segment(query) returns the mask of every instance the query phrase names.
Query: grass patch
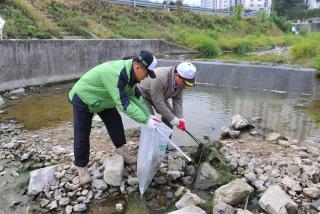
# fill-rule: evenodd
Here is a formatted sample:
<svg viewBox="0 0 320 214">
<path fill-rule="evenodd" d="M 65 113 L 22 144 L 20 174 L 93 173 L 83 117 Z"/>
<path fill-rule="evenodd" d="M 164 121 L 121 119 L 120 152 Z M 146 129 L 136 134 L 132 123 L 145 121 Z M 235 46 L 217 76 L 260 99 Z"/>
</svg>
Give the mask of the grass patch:
<svg viewBox="0 0 320 214">
<path fill-rule="evenodd" d="M 38 28 L 42 31 L 50 33 L 50 34 L 55 36 L 59 36 L 59 33 L 60 29 L 53 23 L 49 20 L 43 15 L 38 11 L 33 8 L 27 1 L 23 0 L 12 0 L 12 4 L 16 7 L 21 11 L 23 12 L 23 14 L 27 16 L 33 20 L 36 24 Z"/>
<path fill-rule="evenodd" d="M 4 38 L 11 39 L 11 38 L 16 39 L 14 38 L 24 39 L 33 38 L 46 39 L 51 38 L 50 33 L 46 31 L 44 31 L 38 28 L 32 19 L 31 19 L 14 6 L 15 5 L 9 4 L 0 4 L 0 13 L 1 15 L 6 21 L 3 31 L 3 34 Z"/>
</svg>

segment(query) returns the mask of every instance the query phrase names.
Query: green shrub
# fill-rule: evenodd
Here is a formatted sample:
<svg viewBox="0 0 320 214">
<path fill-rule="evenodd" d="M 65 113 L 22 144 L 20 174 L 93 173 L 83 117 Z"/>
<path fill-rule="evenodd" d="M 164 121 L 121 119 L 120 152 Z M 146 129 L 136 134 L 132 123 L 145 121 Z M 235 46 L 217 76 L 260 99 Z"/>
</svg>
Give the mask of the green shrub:
<svg viewBox="0 0 320 214">
<path fill-rule="evenodd" d="M 247 41 L 243 41 L 243 42 L 237 44 L 235 48 L 233 49 L 236 51 L 233 51 L 239 54 L 244 54 L 253 50 L 253 44 L 251 42 Z"/>
<path fill-rule="evenodd" d="M 294 60 L 311 57 L 313 57 L 320 53 L 320 42 L 316 40 L 310 39 L 306 39 L 294 45 L 293 45 L 291 53 Z"/>
<path fill-rule="evenodd" d="M 292 25 L 290 22 L 288 22 L 286 18 L 281 16 L 279 16 L 274 12 L 272 12 L 271 15 L 271 19 L 282 31 L 287 32 L 291 31 Z"/>
</svg>

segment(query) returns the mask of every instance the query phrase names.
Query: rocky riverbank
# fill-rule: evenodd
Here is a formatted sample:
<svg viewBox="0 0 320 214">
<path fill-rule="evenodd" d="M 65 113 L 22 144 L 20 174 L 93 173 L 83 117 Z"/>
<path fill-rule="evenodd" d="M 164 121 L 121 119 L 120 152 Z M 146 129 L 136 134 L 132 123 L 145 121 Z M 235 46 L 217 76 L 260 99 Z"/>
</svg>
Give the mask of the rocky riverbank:
<svg viewBox="0 0 320 214">
<path fill-rule="evenodd" d="M 277 133 L 264 133 L 254 125 L 263 119 L 256 118 L 249 122 L 237 114 L 232 120 L 231 126 L 222 129 L 222 140 L 215 142 L 209 142 L 197 149 L 193 148 L 185 149 L 193 158 L 193 162 L 188 162 L 175 151 L 168 152 L 161 166 L 150 187 L 142 199 L 146 206 L 145 212 L 172 213 L 312 213 L 318 213 L 320 209 L 319 205 L 320 187 L 319 183 L 320 171 L 319 144 L 303 144 L 294 139 L 289 139 Z M 72 128 L 70 123 L 63 124 L 55 127 L 31 132 L 24 130 L 22 125 L 12 121 L 0 124 L 0 188 L 5 193 L 0 197 L 1 205 L 0 211 L 6 213 L 14 213 L 22 210 L 29 213 L 40 212 L 68 213 L 89 211 L 93 209 L 92 203 L 99 205 L 99 201 L 115 200 L 112 212 L 130 213 L 129 200 L 138 194 L 138 179 L 136 173 L 136 165 L 125 165 L 122 157 L 115 154 L 112 144 L 102 123 L 95 121 L 93 125 L 91 140 L 92 144 L 89 167 L 93 180 L 91 187 L 87 188 L 80 187 L 73 163 Z M 136 154 L 138 149 L 139 133 L 133 131 L 128 134 L 127 151 Z M 15 183 L 19 183 L 18 188 L 13 187 Z M 30 171 L 30 181 L 27 180 Z"/>
</svg>

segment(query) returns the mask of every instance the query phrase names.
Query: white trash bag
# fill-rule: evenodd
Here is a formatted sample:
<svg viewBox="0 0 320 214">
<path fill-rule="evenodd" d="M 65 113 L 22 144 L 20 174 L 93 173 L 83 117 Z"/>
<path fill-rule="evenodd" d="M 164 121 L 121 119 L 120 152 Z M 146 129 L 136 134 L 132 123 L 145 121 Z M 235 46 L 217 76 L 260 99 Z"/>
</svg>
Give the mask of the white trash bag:
<svg viewBox="0 0 320 214">
<path fill-rule="evenodd" d="M 144 126 L 141 126 L 140 144 L 139 145 L 137 164 L 137 174 L 139 182 L 139 189 L 142 196 L 147 188 L 151 183 L 155 174 L 156 174 L 160 167 L 160 165 L 164 158 L 166 149 L 168 142 L 169 137 L 172 133 L 172 130 L 168 126 L 161 122 L 157 124 L 157 129 L 152 130 Z"/>
</svg>

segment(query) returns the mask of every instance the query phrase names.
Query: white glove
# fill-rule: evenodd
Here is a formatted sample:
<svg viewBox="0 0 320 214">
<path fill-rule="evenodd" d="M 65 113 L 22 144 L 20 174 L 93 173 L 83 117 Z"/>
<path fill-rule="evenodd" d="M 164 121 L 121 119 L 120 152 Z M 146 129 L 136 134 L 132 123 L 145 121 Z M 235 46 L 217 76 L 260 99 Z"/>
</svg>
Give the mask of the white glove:
<svg viewBox="0 0 320 214">
<path fill-rule="evenodd" d="M 155 129 L 156 128 L 156 124 L 160 122 L 152 118 L 149 118 L 146 124 L 144 124 L 148 127 L 147 128 L 151 129 Z"/>
</svg>

